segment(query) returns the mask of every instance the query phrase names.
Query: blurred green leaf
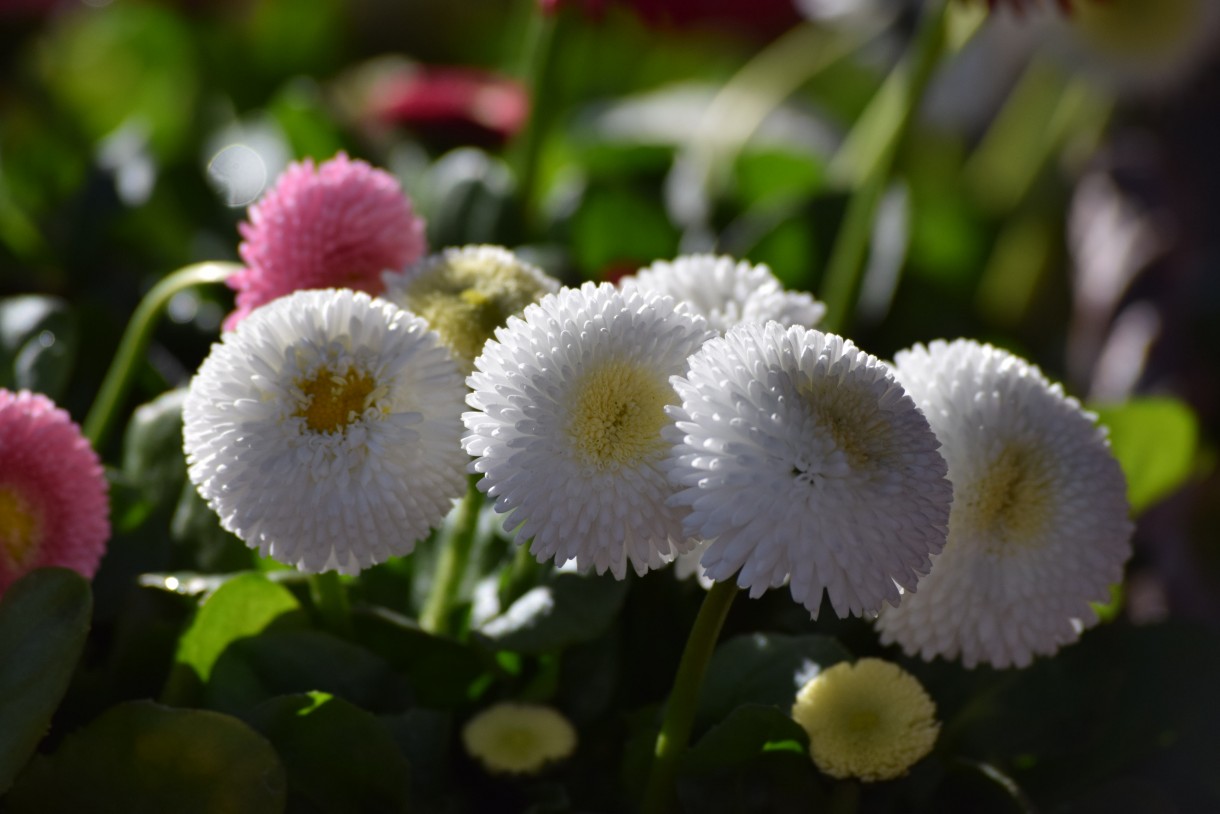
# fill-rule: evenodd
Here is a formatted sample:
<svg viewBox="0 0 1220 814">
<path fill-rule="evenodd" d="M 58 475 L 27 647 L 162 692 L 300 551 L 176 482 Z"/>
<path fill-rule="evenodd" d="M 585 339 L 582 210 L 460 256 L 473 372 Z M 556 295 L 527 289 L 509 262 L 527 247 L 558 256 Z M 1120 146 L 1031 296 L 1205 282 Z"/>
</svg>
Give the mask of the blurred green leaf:
<svg viewBox="0 0 1220 814">
<path fill-rule="evenodd" d="M 326 109 L 319 88 L 309 80 L 298 79 L 285 87 L 272 101 L 269 109 L 288 141 L 296 158 L 312 157 L 320 161 L 331 157 L 345 147 L 342 135 L 333 120 L 331 113 Z"/>
<path fill-rule="evenodd" d="M 410 702 L 410 687 L 384 660 L 358 645 L 319 631 L 304 629 L 271 629 L 232 643 L 216 661 L 204 695 L 208 707 L 225 711 L 242 712 L 278 695 L 316 691 L 333 694 L 371 711 L 398 711 Z"/>
<path fill-rule="evenodd" d="M 237 571 L 251 568 L 258 552 L 247 547 L 242 540 L 221 526 L 217 514 L 201 497 L 193 483 L 188 480 L 182 482 L 179 498 L 170 521 L 170 535 L 187 556 L 187 567 L 210 571 Z"/>
<path fill-rule="evenodd" d="M 380 720 L 394 739 L 412 769 L 412 795 L 426 796 L 436 793 L 447 784 L 450 764 L 450 750 L 453 739 L 453 726 L 452 713 L 420 707 L 415 707 L 398 714 L 378 716 Z"/>
<path fill-rule="evenodd" d="M 145 499 L 153 505 L 163 505 L 178 495 L 186 476 L 186 469 L 182 437 L 182 408 L 186 395 L 186 389 L 177 389 L 166 393 L 136 409 L 127 426 L 123 441 L 122 469 L 131 485 L 140 491 Z"/>
<path fill-rule="evenodd" d="M 769 704 L 786 711 L 790 708 L 801 685 L 819 670 L 851 658 L 851 654 L 837 640 L 821 635 L 793 635 L 756 633 L 730 639 L 719 646 L 713 654 L 701 692 L 696 723 L 696 730 L 712 725 L 727 718 L 734 709 L 743 704 Z"/>
<path fill-rule="evenodd" d="M 825 176 L 825 166 L 819 158 L 811 154 L 779 149 L 755 149 L 743 151 L 737 155 L 734 170 L 737 195 L 746 207 L 776 199 L 806 198 L 816 193 L 823 184 Z"/>
<path fill-rule="evenodd" d="M 192 132 L 198 80 L 194 38 L 184 20 L 169 9 L 147 4 L 118 4 L 102 8 L 74 9 L 75 13 L 62 15 L 42 45 L 39 64 L 48 88 L 95 142 L 126 126 L 147 137 L 159 157 L 177 153 Z"/>
<path fill-rule="evenodd" d="M 67 303 L 55 297 L 26 295 L 0 300 L 0 387 L 11 389 L 26 389 L 43 394 L 56 401 L 61 400 L 72 372 L 78 339 L 77 327 Z"/>
<path fill-rule="evenodd" d="M 682 758 L 682 766 L 684 771 L 711 772 L 743 763 L 768 751 L 794 751 L 807 759 L 808 737 L 803 729 L 788 713 L 773 706 L 758 704 L 746 704 L 736 708 L 723 720 L 711 728 Z"/>
<path fill-rule="evenodd" d="M 278 752 L 287 776 L 287 803 L 290 810 L 299 812 L 310 811 L 344 814 L 407 812 L 410 780 L 410 766 L 385 725 L 367 712 L 341 699 L 319 692 L 273 698 L 244 716 L 247 723 L 267 737 Z"/>
<path fill-rule="evenodd" d="M 52 756 L 39 756 L 21 776 L 6 801 L 6 810 L 13 814 L 96 811 L 101 810 L 140 814 L 246 814 L 270 814 L 285 810 L 285 773 L 270 743 L 238 719 L 210 711 L 173 709 L 146 701 L 133 701 L 114 706 L 81 730 L 69 736 Z"/>
<path fill-rule="evenodd" d="M 448 638 L 433 635 L 422 630 L 412 621 L 386 610 L 357 611 L 353 616 L 355 640 L 382 658 L 410 681 L 416 702 L 424 706 L 435 708 L 457 708 L 471 701 L 476 689 L 484 684 L 492 665 L 491 657 L 480 649 Z"/>
<path fill-rule="evenodd" d="M 669 221 L 658 193 L 621 183 L 591 186 L 586 189 L 570 223 L 571 236 L 570 247 L 578 264 L 588 275 L 595 276 L 613 266 L 627 266 L 633 271 L 658 259 L 672 258 L 677 254 L 679 236 L 677 230 Z"/>
<path fill-rule="evenodd" d="M 1169 397 L 1136 398 L 1120 404 L 1095 407 L 1101 423 L 1109 429 L 1111 450 L 1121 465 L 1128 484 L 1128 496 L 1133 515 L 1139 514 L 1183 485 L 1194 472 L 1199 433 L 1197 417 L 1185 403 Z"/>
<path fill-rule="evenodd" d="M 457 246 L 482 243 L 508 243 L 507 233 L 516 214 L 515 194 L 516 185 L 511 172 L 503 161 L 475 148 L 461 148 L 443 155 L 430 167 L 423 185 L 425 189 L 424 203 L 428 216 L 429 246 Z"/>
<path fill-rule="evenodd" d="M 260 574 L 251 572 L 239 575 L 227 581 L 204 601 L 191 625 L 180 639 L 176 661 L 167 686 L 167 697 L 180 698 L 208 683 L 215 665 L 221 654 L 237 640 L 256 635 L 272 625 L 298 625 L 304 623 L 304 613 L 295 597 L 289 590 Z"/>
<path fill-rule="evenodd" d="M 610 626 L 622 606 L 627 590 L 627 582 L 607 575 L 600 576 L 559 572 L 551 574 L 543 584 L 525 593 L 506 610 L 483 625 L 479 632 L 498 648 L 530 654 L 542 653 L 596 638 Z"/>
<path fill-rule="evenodd" d="M 10 585 L 0 602 L 0 697 L 10 701 L 0 704 L 0 796 L 6 790 L 48 730 L 52 716 L 68 687 L 71 676 L 83 649 L 90 624 L 92 600 L 88 581 L 74 571 L 58 568 L 47 568 L 34 571 Z"/>
<path fill-rule="evenodd" d="M 815 769 L 807 750 L 808 738 L 799 725 L 784 713 L 770 706 L 746 705 L 737 708 L 684 754 L 677 780 L 679 797 L 686 811 L 719 812 L 767 811 L 772 812 L 820 811 L 827 804 Z"/>
</svg>

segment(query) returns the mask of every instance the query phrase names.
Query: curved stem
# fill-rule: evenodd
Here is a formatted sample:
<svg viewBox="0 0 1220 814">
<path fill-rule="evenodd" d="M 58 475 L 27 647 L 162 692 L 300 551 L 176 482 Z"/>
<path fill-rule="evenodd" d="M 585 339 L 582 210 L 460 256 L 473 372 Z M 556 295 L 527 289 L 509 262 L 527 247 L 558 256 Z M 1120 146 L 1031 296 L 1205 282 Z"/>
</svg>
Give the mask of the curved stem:
<svg viewBox="0 0 1220 814">
<path fill-rule="evenodd" d="M 727 615 L 738 590 L 734 581 L 716 582 L 706 595 L 687 641 L 667 704 L 664 720 L 656 742 L 653 765 L 645 794 L 643 809 L 645 814 L 662 814 L 672 809 L 675 801 L 675 779 L 678 760 L 687 747 L 693 725 L 703 677 Z"/>
<path fill-rule="evenodd" d="M 146 350 L 159 315 L 174 295 L 197 284 L 222 282 L 242 267 L 238 264 L 210 261 L 185 266 L 168 275 L 151 288 L 138 305 L 129 322 L 92 406 L 83 423 L 83 433 L 91 442 L 95 449 L 100 449 L 106 441 L 131 384 L 137 365 Z"/>
<path fill-rule="evenodd" d="M 476 487 L 478 475 L 471 475 L 468 480 L 467 492 L 458 509 L 458 514 L 448 535 L 442 539 L 431 592 L 421 615 L 420 624 L 423 629 L 434 634 L 446 634 L 450 632 L 450 614 L 465 577 L 478 523 L 479 511 L 482 504 L 482 494 Z"/>
<path fill-rule="evenodd" d="M 838 181 L 852 184 L 854 189 L 825 272 L 822 293 L 828 310 L 818 329 L 830 333 L 842 333 L 855 310 L 876 209 L 889 178 L 898 149 L 906 135 L 934 70 L 946 48 L 949 15 L 947 3 L 942 1 L 929 6 L 910 55 L 889 76 L 859 120 L 830 166 L 830 175 Z"/>
</svg>

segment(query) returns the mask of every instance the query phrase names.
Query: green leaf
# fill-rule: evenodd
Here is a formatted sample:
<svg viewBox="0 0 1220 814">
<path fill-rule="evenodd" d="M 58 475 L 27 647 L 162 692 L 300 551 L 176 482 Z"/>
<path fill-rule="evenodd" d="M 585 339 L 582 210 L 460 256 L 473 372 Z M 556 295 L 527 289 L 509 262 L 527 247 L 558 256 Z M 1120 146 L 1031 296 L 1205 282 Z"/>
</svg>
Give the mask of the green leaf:
<svg viewBox="0 0 1220 814">
<path fill-rule="evenodd" d="M 88 581 L 74 571 L 58 568 L 34 570 L 10 586 L 0 602 L 0 697 L 10 701 L 0 704 L 0 795 L 8 788 L 17 772 L 33 752 L 49 727 L 52 715 L 63 697 L 83 648 L 90 624 L 92 600 Z"/>
<path fill-rule="evenodd" d="M 417 707 L 395 715 L 378 716 L 380 720 L 390 733 L 412 768 L 412 793 L 417 796 L 426 796 L 440 793 L 446 787 L 451 762 L 449 758 L 453 737 L 452 713 Z"/>
<path fill-rule="evenodd" d="M 44 394 L 54 400 L 60 399 L 68 383 L 76 353 L 78 334 L 75 322 L 66 303 L 55 297 L 26 295 L 0 300 L 0 387 L 11 389 L 26 389 Z"/>
<path fill-rule="evenodd" d="M 1190 408 L 1181 401 L 1166 397 L 1136 398 L 1120 404 L 1095 407 L 1101 423 L 1108 427 L 1111 449 L 1121 465 L 1128 483 L 1128 497 L 1134 516 L 1139 514 L 1184 484 L 1194 471 L 1198 439 L 1198 422 Z"/>
<path fill-rule="evenodd" d="M 469 703 L 486 683 L 493 666 L 490 656 L 479 648 L 423 631 L 412 621 L 386 610 L 370 610 L 353 613 L 355 640 L 379 656 L 410 681 L 416 702 L 424 706 L 435 708 L 455 708 Z"/>
<path fill-rule="evenodd" d="M 511 217 L 515 214 L 515 181 L 506 163 L 475 148 L 461 148 L 443 155 L 429 168 L 425 182 L 429 245 L 454 246 L 477 243 L 505 243 Z"/>
<path fill-rule="evenodd" d="M 154 505 L 161 505 L 178 496 L 185 478 L 186 470 L 182 436 L 182 408 L 187 392 L 184 388 L 165 393 L 135 410 L 128 424 L 123 442 L 122 468 L 130 483 L 142 492 L 145 498 Z"/>
<path fill-rule="evenodd" d="M 725 719 L 738 706 L 749 703 L 773 705 L 786 712 L 790 708 L 801 685 L 816 671 L 851 658 L 851 654 L 835 639 L 819 635 L 790 635 L 757 633 L 733 638 L 720 645 L 713 655 L 701 692 L 696 724 L 697 730 Z"/>
<path fill-rule="evenodd" d="M 285 810 L 285 774 L 273 748 L 263 737 L 236 718 L 209 711 L 173 709 L 146 701 L 134 701 L 112 707 L 83 729 L 68 737 L 53 756 L 37 758 L 19 779 L 6 801 L 10 814 L 44 814 L 106 810 L 131 814 L 173 812 L 177 814 L 266 814 Z"/>
<path fill-rule="evenodd" d="M 711 730 L 683 756 L 677 779 L 678 793 L 686 811 L 706 812 L 781 811 L 821 811 L 825 803 L 817 773 L 807 750 L 807 737 L 799 725 L 784 713 L 770 706 L 746 705 L 736 709 L 722 722 Z"/>
<path fill-rule="evenodd" d="M 272 625 L 301 624 L 305 617 L 297 600 L 289 590 L 254 572 L 240 575 L 227 581 L 204 601 L 190 627 L 181 637 L 174 667 L 166 689 L 167 696 L 175 699 L 188 697 L 209 681 L 214 667 L 221 654 L 237 640 L 256 635 Z"/>
<path fill-rule="evenodd" d="M 770 751 L 793 751 L 807 758 L 808 738 L 802 727 L 785 712 L 773 706 L 758 704 L 747 704 L 736 708 L 722 721 L 713 727 L 682 757 L 683 770 L 701 772 L 711 772 L 743 763 Z"/>
<path fill-rule="evenodd" d="M 596 638 L 608 628 L 618 614 L 626 594 L 627 584 L 625 580 L 617 580 L 608 575 L 600 576 L 553 572 L 545 583 L 526 592 L 501 614 L 491 619 L 480 628 L 480 633 L 491 641 L 497 648 L 532 654 L 542 653 Z"/>
<path fill-rule="evenodd" d="M 287 775 L 287 800 L 290 810 L 348 814 L 407 811 L 410 780 L 410 766 L 385 725 L 369 713 L 341 699 L 319 692 L 273 698 L 245 715 L 246 721 L 268 738 L 278 751 Z"/>
<path fill-rule="evenodd" d="M 396 711 L 410 704 L 410 690 L 404 679 L 397 675 L 384 660 L 356 645 L 328 634 L 312 630 L 273 629 L 235 642 L 217 660 L 205 693 L 206 704 L 209 708 L 241 713 L 275 696 L 317 690 L 341 697 L 372 711 Z"/>
</svg>

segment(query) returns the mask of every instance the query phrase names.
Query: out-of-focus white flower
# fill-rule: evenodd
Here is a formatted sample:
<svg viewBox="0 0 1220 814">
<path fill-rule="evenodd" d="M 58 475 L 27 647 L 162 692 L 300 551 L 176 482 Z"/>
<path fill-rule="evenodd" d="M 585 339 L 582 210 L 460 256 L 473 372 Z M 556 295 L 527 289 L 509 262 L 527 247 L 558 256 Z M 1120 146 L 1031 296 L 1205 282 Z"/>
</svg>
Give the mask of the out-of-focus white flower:
<svg viewBox="0 0 1220 814">
<path fill-rule="evenodd" d="M 581 289 L 562 289 L 525 308 L 523 318 L 510 318 L 475 361 L 467 403 L 477 411 L 463 414 L 467 432 L 462 444 L 476 459 L 472 469 L 484 475 L 478 486 L 494 499 L 497 512 L 512 512 L 506 524 L 540 561 L 552 559 L 559 565 L 574 558 L 578 568 L 610 572 L 622 579 L 629 561 L 639 574 L 665 563 L 690 544 L 682 533 L 682 511 L 665 503 L 672 491 L 660 466 L 669 447 L 660 433 L 667 420 L 665 406 L 678 401 L 668 377 L 684 370 L 687 358 L 711 335 L 703 318 L 679 308 L 673 298 L 640 292 L 621 292 L 610 284 L 585 284 Z"/>
<path fill-rule="evenodd" d="M 667 464 L 671 481 L 681 490 L 670 502 L 690 509 L 683 526 L 687 534 L 711 541 L 701 563 L 713 581 L 734 579 L 754 596 L 789 581 L 792 596 L 816 616 L 825 590 L 837 616 L 875 614 L 884 602 L 898 603 L 900 586 L 911 590 L 945 541 L 951 494 L 944 461 L 930 426 L 884 364 L 843 338 L 796 326 L 787 329 L 775 322 L 762 326 L 746 322 L 707 342 L 690 360 L 688 374 L 673 378 L 682 404 L 669 410 L 675 422 L 665 433 L 674 445 Z"/>
<path fill-rule="evenodd" d="M 214 346 L 191 383 L 184 407 L 184 440 L 190 478 L 226 528 L 262 553 L 308 572 L 335 570 L 350 574 L 396 555 L 405 555 L 440 522 L 464 490 L 467 459 L 460 447 L 462 401 L 465 393 L 460 374 L 443 345 L 422 319 L 382 300 L 348 290 L 301 291 L 254 310 Z"/>
<path fill-rule="evenodd" d="M 695 254 L 681 256 L 671 261 L 657 261 L 632 276 L 625 277 L 618 283 L 624 291 L 637 289 L 665 294 L 685 303 L 708 320 L 709 326 L 721 334 L 742 321 L 761 322 L 774 320 L 785 326 L 796 325 L 813 328 L 825 313 L 825 306 L 806 292 L 787 291 L 765 264 L 755 265 L 726 256 Z"/>
<path fill-rule="evenodd" d="M 1129 555 L 1131 534 L 1124 478 L 1095 419 L 1032 366 L 1009 353 L 971 340 L 918 345 L 896 355 L 895 373 L 926 414 L 941 443 L 955 490 L 948 542 L 915 593 L 904 596 L 898 608 L 886 608 L 877 621 L 883 643 L 897 642 L 908 654 L 961 660 L 969 668 L 981 662 L 1000 667 L 1029 665 L 1035 655 L 1052 653 L 1078 637 L 1081 628 L 1097 621 L 1089 602 L 1107 601 L 1110 586 L 1121 579 L 1123 563 Z"/>
</svg>

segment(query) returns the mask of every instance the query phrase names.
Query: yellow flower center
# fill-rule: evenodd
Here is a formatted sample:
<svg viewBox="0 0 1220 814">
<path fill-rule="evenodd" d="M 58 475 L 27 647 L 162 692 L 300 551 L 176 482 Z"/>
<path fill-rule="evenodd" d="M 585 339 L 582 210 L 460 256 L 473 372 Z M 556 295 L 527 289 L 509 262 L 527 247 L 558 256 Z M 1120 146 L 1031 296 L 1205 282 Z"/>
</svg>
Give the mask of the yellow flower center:
<svg viewBox="0 0 1220 814">
<path fill-rule="evenodd" d="M 523 266 L 508 259 L 501 259 L 477 252 L 457 254 L 410 283 L 405 293 L 405 306 L 425 319 L 458 358 L 459 366 L 470 372 L 474 358 L 480 354 L 486 341 L 492 337 L 496 328 L 505 324 L 508 317 L 521 312 L 527 305 L 536 301 L 548 292 L 548 288 Z"/>
<path fill-rule="evenodd" d="M 0 486 L 0 551 L 11 568 L 19 570 L 28 566 L 39 551 L 42 538 L 42 518 L 15 488 Z"/>
<path fill-rule="evenodd" d="M 1040 546 L 1050 517 L 1054 493 L 1044 457 L 1037 450 L 1010 444 L 1004 448 L 972 489 L 965 489 L 961 499 L 967 511 L 963 513 L 972 533 L 988 540 L 989 552 L 999 555 L 1011 554 Z"/>
<path fill-rule="evenodd" d="M 665 447 L 660 431 L 666 420 L 664 407 L 674 394 L 662 377 L 641 365 L 612 360 L 586 373 L 577 383 L 576 390 L 579 394 L 569 429 L 569 435 L 583 463 L 600 470 L 610 470 L 637 464 Z"/>
<path fill-rule="evenodd" d="M 297 384 L 307 398 L 307 404 L 297 411 L 296 415 L 304 418 L 308 427 L 315 432 L 328 433 L 344 430 L 362 414 L 375 387 L 374 378 L 351 367 L 341 377 L 323 365 L 310 379 L 298 380 Z"/>
<path fill-rule="evenodd" d="M 1074 4 L 1075 22 L 1085 39 L 1101 50 L 1120 56 L 1155 56 L 1170 53 L 1193 33 L 1193 26 L 1200 20 L 1201 0 L 1106 0 L 1106 2 L 1089 2 Z"/>
</svg>

